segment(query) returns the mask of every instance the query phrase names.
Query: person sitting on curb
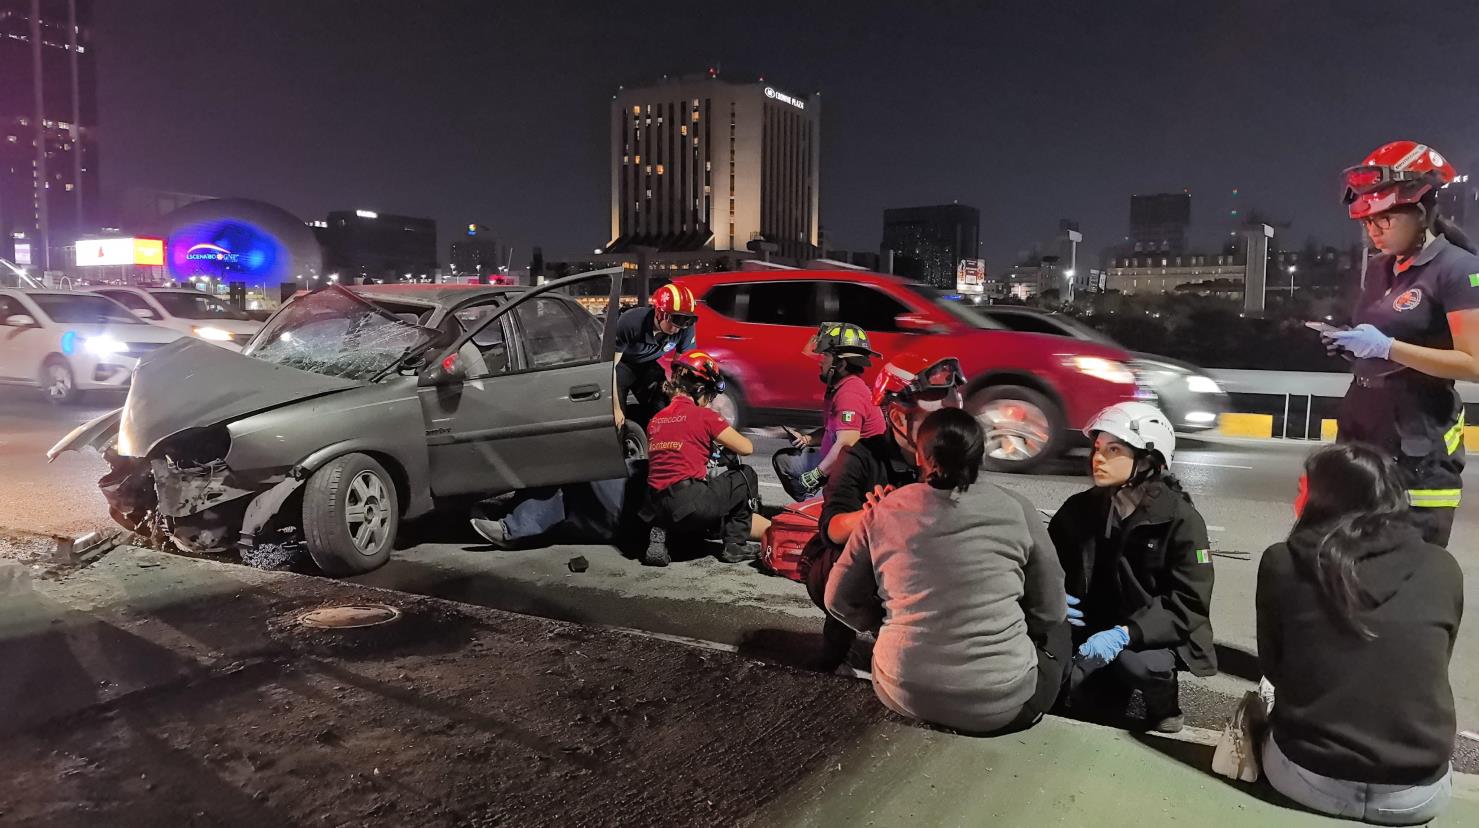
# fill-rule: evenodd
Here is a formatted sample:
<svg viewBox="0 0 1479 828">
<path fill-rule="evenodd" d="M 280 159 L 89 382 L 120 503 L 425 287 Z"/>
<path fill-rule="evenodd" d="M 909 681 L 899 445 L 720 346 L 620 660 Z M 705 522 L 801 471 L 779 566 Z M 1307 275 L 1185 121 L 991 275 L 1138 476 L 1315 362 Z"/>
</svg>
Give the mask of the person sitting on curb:
<svg viewBox="0 0 1479 828">
<path fill-rule="evenodd" d="M 1463 572 L 1451 553 L 1425 540 L 1411 516 L 1402 473 L 1386 452 L 1359 442 L 1319 448 L 1306 462 L 1306 487 L 1291 536 L 1263 553 L 1257 575 L 1256 620 L 1259 663 L 1275 695 L 1262 752 L 1263 772 L 1273 788 L 1300 805 L 1324 814 L 1382 825 L 1424 825 L 1446 808 L 1453 786 L 1451 761 L 1458 727 L 1449 670 L 1463 611 Z"/>
<path fill-rule="evenodd" d="M 802 572 L 810 598 L 825 611 L 825 595 L 831 569 L 866 512 L 894 489 L 919 481 L 915 458 L 915 435 L 925 416 L 943 407 L 960 407 L 960 388 L 964 380 L 958 361 L 952 358 L 934 361 L 917 354 L 901 354 L 886 364 L 875 381 L 873 402 L 882 406 L 888 430 L 879 436 L 861 440 L 846 451 L 836 473 L 827 480 L 817 534 L 803 550 Z M 823 648 L 815 665 L 817 669 L 830 672 L 843 664 L 857 634 L 829 614 L 823 624 Z"/>
<path fill-rule="evenodd" d="M 1218 672 L 1209 611 L 1215 577 L 1204 520 L 1168 469 L 1176 447 L 1173 428 L 1160 409 L 1144 403 L 1124 402 L 1102 410 L 1084 430 L 1093 441 L 1092 468 L 1094 488 L 1070 497 L 1054 515 L 1049 530 L 1063 565 L 1078 647 L 1073 677 L 1073 703 L 1100 706 L 1114 715 L 1122 715 L 1131 689 L 1140 689 L 1145 704 L 1147 725 L 1158 732 L 1177 733 L 1185 726 L 1179 703 L 1178 670 L 1206 677 Z M 1105 665 L 1113 668 L 1095 675 Z"/>
<path fill-rule="evenodd" d="M 809 341 L 803 353 L 821 361 L 820 380 L 826 389 L 823 428 L 809 434 L 794 433 L 794 446 L 781 449 L 773 456 L 772 465 L 785 490 L 797 502 L 816 497 L 824 481 L 836 468 L 843 453 L 860 440 L 884 434 L 885 426 L 882 414 L 862 376 L 878 353 L 870 348 L 867 331 L 851 323 L 824 323 Z"/>
<path fill-rule="evenodd" d="M 1025 497 L 977 479 L 984 455 L 985 435 L 978 421 L 965 411 L 951 408 L 933 412 L 922 422 L 914 445 L 922 482 L 899 488 L 865 515 L 833 568 L 826 594 L 827 611 L 857 632 L 876 632 L 871 671 L 876 695 L 885 706 L 902 715 L 964 733 L 990 735 L 1027 729 L 1053 708 L 1065 688 L 1073 655 L 1062 569 L 1039 512 Z"/>
<path fill-rule="evenodd" d="M 640 517 L 650 526 L 649 540 L 641 561 L 646 565 L 666 566 L 671 560 L 667 543 L 670 535 L 706 538 L 721 536 L 724 544 L 719 559 L 727 564 L 753 560 L 758 550 L 748 542 L 762 533 L 768 522 L 755 514 L 759 503 L 758 479 L 753 469 L 740 463 L 710 475 L 709 460 L 720 447 L 742 457 L 753 453 L 753 443 L 733 428 L 722 416 L 707 406 L 724 390 L 718 363 L 707 353 L 694 350 L 675 359 L 665 391 L 673 401 L 653 418 L 648 425 L 649 461 L 648 492 Z"/>
</svg>

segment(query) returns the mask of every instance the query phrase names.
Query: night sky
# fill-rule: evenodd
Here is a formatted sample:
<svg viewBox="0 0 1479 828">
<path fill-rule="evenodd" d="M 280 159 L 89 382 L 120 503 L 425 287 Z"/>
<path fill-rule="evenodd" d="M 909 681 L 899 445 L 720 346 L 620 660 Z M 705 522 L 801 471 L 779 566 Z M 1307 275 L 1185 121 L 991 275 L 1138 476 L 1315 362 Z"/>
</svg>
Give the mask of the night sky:
<svg viewBox="0 0 1479 828">
<path fill-rule="evenodd" d="M 765 79 L 788 92 L 822 92 L 822 223 L 831 249 L 876 250 L 884 207 L 960 201 L 981 208 L 983 249 L 993 270 L 1012 264 L 1018 252 L 1054 235 L 1059 217 L 1077 218 L 1093 254 L 1127 234 L 1129 194 L 1187 189 L 1193 194 L 1193 238 L 1207 241 L 1225 233 L 1233 187 L 1241 204 L 1293 222 L 1286 244 L 1355 238 L 1338 202 L 1338 172 L 1384 141 L 1408 137 L 1430 143 L 1469 172 L 1479 160 L 1479 12 L 1473 0 L 1436 0 L 1419 4 L 1346 0 L 998 2 L 712 2 L 538 3 L 340 0 L 101 0 L 95 9 L 105 195 L 133 186 L 268 200 L 313 219 L 332 209 L 366 208 L 439 219 L 442 248 L 470 220 L 488 225 L 527 264 L 531 245 L 543 244 L 548 258 L 582 255 L 608 241 L 608 104 L 617 87 L 718 66 L 730 80 Z"/>
</svg>

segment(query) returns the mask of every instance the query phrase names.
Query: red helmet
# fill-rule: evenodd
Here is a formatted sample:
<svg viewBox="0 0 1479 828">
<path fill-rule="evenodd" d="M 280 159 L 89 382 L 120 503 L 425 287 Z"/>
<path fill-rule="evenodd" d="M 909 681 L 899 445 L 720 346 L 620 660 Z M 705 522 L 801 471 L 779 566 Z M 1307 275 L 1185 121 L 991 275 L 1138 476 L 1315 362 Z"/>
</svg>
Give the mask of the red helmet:
<svg viewBox="0 0 1479 828">
<path fill-rule="evenodd" d="M 904 353 L 890 360 L 881 370 L 875 381 L 873 399 L 875 404 L 881 405 L 886 402 L 899 403 L 929 409 L 960 406 L 960 389 L 965 383 L 964 375 L 957 359 L 950 357 L 934 360 L 916 353 Z"/>
<path fill-rule="evenodd" d="M 696 301 L 694 295 L 687 287 L 674 283 L 670 283 L 660 288 L 651 295 L 650 302 L 651 306 L 655 308 L 659 319 L 669 316 L 676 316 L 680 318 L 696 319 Z"/>
<path fill-rule="evenodd" d="M 676 357 L 673 362 L 674 371 L 682 369 L 690 373 L 702 382 L 713 384 L 722 390 L 723 379 L 717 361 L 706 352 L 695 350 Z"/>
<path fill-rule="evenodd" d="M 1390 142 L 1374 151 L 1360 164 L 1346 169 L 1343 174 L 1345 188 L 1344 199 L 1351 219 L 1362 219 L 1402 205 L 1418 204 L 1427 194 L 1447 185 L 1457 177 L 1457 171 L 1441 154 L 1426 145 L 1407 140 Z"/>
</svg>

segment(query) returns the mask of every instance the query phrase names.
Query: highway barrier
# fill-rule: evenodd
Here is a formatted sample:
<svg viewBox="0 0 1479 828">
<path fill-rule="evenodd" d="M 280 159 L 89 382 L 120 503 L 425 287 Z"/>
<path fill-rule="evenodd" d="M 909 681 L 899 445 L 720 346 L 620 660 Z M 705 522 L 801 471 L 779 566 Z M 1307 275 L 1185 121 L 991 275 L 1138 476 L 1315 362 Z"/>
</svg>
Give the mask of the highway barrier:
<svg viewBox="0 0 1479 828">
<path fill-rule="evenodd" d="M 1333 441 L 1337 434 L 1336 417 L 1341 399 L 1349 388 L 1351 375 L 1338 373 L 1229 370 L 1214 369 L 1207 371 L 1230 396 L 1230 411 L 1219 419 L 1219 432 L 1226 436 L 1262 439 L 1275 438 L 1326 442 Z M 1479 422 L 1479 383 L 1458 383 L 1459 393 L 1468 410 L 1468 422 Z M 1464 430 L 1464 442 L 1467 449 L 1479 452 L 1479 427 L 1471 426 Z"/>
</svg>

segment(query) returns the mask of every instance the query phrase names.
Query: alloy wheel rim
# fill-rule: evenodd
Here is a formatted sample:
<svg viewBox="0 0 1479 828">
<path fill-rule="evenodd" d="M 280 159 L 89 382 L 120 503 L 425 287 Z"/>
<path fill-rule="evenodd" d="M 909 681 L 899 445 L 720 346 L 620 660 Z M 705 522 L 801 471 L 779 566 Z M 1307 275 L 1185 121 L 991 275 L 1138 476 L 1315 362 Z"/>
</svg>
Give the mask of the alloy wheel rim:
<svg viewBox="0 0 1479 828">
<path fill-rule="evenodd" d="M 1051 439 L 1050 427 L 1046 413 L 1033 403 L 1023 400 L 999 399 L 990 402 L 976 415 L 986 434 L 986 456 L 992 459 L 1013 462 L 1024 462 L 1035 458 L 1043 452 Z"/>
<path fill-rule="evenodd" d="M 366 470 L 357 474 L 350 484 L 346 500 L 345 515 L 346 526 L 353 544 L 360 553 L 367 556 L 374 554 L 385 541 L 390 520 L 389 499 L 384 481 L 372 471 Z"/>
<path fill-rule="evenodd" d="M 48 376 L 51 381 L 47 389 L 49 395 L 55 399 L 65 398 L 70 392 L 72 388 L 72 378 L 69 371 L 63 366 L 54 364 L 48 367 Z"/>
</svg>

